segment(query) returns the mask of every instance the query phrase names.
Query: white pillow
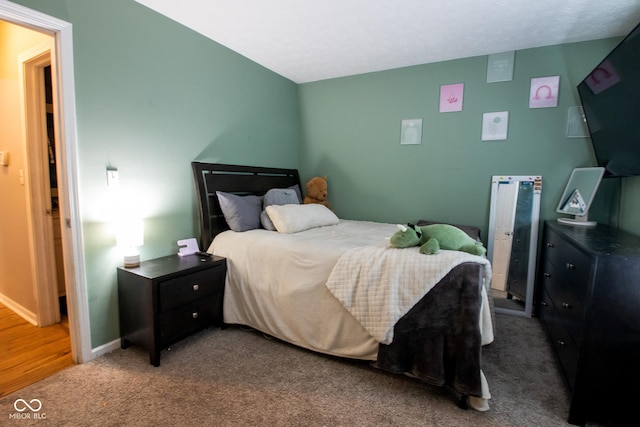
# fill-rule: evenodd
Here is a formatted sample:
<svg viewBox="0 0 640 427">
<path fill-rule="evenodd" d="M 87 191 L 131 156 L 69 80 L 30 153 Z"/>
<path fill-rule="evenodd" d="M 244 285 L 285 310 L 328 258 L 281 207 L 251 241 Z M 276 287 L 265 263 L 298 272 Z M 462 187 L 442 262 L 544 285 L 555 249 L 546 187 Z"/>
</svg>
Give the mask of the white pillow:
<svg viewBox="0 0 640 427">
<path fill-rule="evenodd" d="M 267 206 L 274 205 L 299 204 L 301 203 L 299 196 L 299 190 L 297 185 L 284 189 L 271 189 L 265 193 L 263 200 L 263 210 L 260 215 L 260 222 L 264 228 L 271 231 L 275 231 L 276 229 L 265 210 Z"/>
<path fill-rule="evenodd" d="M 266 207 L 266 211 L 278 232 L 288 234 L 323 226 L 339 224 L 339 218 L 329 209 L 323 205 L 319 204 L 289 204 L 287 205 L 271 205 Z"/>
</svg>

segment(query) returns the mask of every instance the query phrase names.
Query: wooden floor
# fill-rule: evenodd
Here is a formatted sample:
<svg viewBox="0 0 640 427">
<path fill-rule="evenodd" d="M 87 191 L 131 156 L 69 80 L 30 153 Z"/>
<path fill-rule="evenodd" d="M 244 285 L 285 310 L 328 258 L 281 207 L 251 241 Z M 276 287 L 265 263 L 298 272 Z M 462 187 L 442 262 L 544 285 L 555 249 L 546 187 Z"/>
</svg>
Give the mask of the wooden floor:
<svg viewBox="0 0 640 427">
<path fill-rule="evenodd" d="M 44 328 L 35 327 L 0 303 L 0 397 L 4 396 L 47 377 L 61 370 L 73 365 L 70 344 L 68 322 L 64 318 L 62 323 Z"/>
</svg>

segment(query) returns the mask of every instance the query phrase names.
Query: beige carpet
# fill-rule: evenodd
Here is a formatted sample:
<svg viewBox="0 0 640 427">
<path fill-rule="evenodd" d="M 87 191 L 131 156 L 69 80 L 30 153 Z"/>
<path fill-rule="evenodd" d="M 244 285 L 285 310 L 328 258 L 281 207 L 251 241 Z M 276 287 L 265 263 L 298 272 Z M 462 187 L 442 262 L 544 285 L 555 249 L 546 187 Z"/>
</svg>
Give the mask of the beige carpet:
<svg viewBox="0 0 640 427">
<path fill-rule="evenodd" d="M 491 411 L 484 413 L 460 409 L 446 390 L 426 385 L 406 377 L 392 375 L 369 367 L 368 363 L 338 359 L 316 354 L 236 328 L 206 330 L 174 345 L 170 351 L 163 351 L 160 368 L 149 365 L 148 354 L 136 347 L 115 351 L 86 364 L 73 366 L 53 376 L 0 399 L 0 425 L 165 426 L 388 426 L 564 426 L 568 412 L 568 398 L 557 367 L 539 321 L 499 314 L 496 318 L 497 337 L 495 342 L 483 350 L 483 366 L 492 392 Z M 36 412 L 26 409 L 23 400 L 37 406 L 36 398 L 43 406 Z"/>
</svg>

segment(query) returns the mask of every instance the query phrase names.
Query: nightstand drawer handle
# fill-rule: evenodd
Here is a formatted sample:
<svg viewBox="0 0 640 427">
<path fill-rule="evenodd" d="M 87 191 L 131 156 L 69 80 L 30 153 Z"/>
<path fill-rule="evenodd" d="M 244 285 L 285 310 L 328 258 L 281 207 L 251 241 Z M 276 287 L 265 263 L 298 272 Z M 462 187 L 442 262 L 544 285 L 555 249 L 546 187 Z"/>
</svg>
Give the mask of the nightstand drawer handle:
<svg viewBox="0 0 640 427">
<path fill-rule="evenodd" d="M 569 270 L 575 270 L 575 265 L 571 263 L 566 263 L 566 268 Z"/>
<path fill-rule="evenodd" d="M 552 243 L 548 243 L 545 245 L 549 248 L 553 248 L 554 246 L 554 244 Z"/>
<path fill-rule="evenodd" d="M 193 319 L 197 319 L 198 317 L 198 312 L 193 312 L 192 315 Z"/>
<path fill-rule="evenodd" d="M 561 340 L 560 341 L 559 339 L 558 344 L 560 347 L 564 347 L 565 346 L 565 342 Z"/>
<path fill-rule="evenodd" d="M 198 291 L 199 290 L 199 286 L 198 284 L 194 284 L 193 283 L 192 288 L 194 291 Z"/>
<path fill-rule="evenodd" d="M 563 302 L 562 305 L 563 308 L 568 309 L 570 308 L 570 304 L 565 302 Z"/>
<path fill-rule="evenodd" d="M 551 277 L 551 274 L 550 273 L 546 273 L 545 271 L 544 276 L 544 277 L 549 278 Z"/>
</svg>

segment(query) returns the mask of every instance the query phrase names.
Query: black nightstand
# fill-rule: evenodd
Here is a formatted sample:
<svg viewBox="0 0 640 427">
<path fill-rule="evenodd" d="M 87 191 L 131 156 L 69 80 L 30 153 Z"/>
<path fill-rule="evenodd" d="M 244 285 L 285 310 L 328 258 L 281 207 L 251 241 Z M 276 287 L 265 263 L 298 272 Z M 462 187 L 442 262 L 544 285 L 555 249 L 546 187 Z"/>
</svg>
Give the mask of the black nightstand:
<svg viewBox="0 0 640 427">
<path fill-rule="evenodd" d="M 139 267 L 131 268 L 118 267 L 117 273 L 121 346 L 124 350 L 131 344 L 139 345 L 149 351 L 151 364 L 159 367 L 161 350 L 195 332 L 211 325 L 223 325 L 222 310 L 226 270 L 226 259 L 218 256 L 206 257 L 195 255 L 183 256 L 174 255 L 142 262 Z"/>
</svg>

